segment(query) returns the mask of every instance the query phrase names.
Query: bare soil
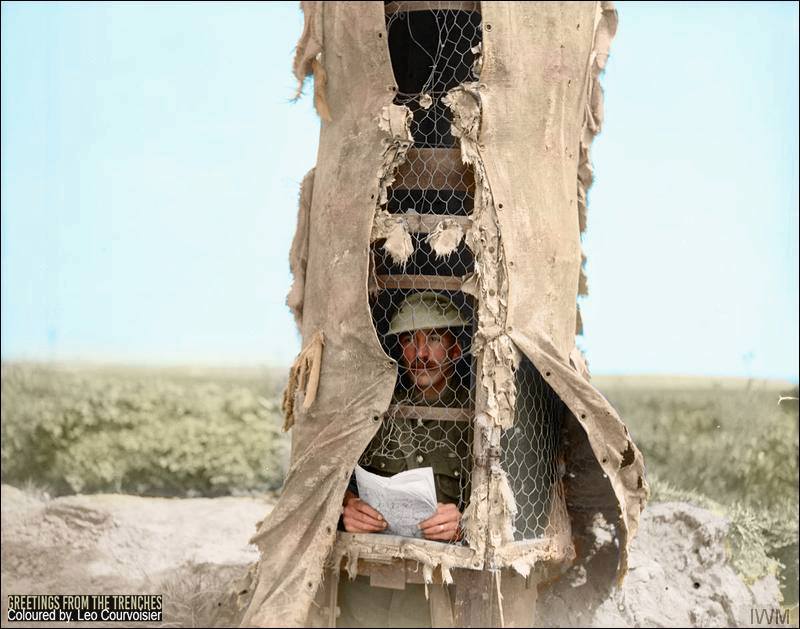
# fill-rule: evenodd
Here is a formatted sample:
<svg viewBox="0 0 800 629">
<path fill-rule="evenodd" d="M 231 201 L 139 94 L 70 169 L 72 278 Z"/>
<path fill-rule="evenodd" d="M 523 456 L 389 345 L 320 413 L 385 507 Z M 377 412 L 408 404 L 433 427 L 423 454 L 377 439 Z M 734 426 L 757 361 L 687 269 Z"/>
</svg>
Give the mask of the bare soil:
<svg viewBox="0 0 800 629">
<path fill-rule="evenodd" d="M 163 593 L 165 612 L 163 627 L 202 626 L 231 623 L 235 616 L 231 594 L 238 582 L 245 583 L 247 570 L 258 558 L 257 550 L 247 542 L 271 507 L 271 499 L 243 497 L 172 499 L 110 494 L 70 496 L 52 499 L 2 485 L 2 567 L 3 619 L 6 615 L 7 594 L 57 593 L 95 594 L 108 593 Z M 747 585 L 728 562 L 726 547 L 727 521 L 703 509 L 681 502 L 648 505 L 632 548 L 629 573 L 621 589 L 607 589 L 614 568 L 608 546 L 596 545 L 584 565 L 576 566 L 541 592 L 538 607 L 540 626 L 646 627 L 669 626 L 706 627 L 752 625 L 752 608 L 779 608 L 780 595 L 777 581 L 772 575 Z M 14 626 L 38 626 L 34 623 L 14 623 Z M 85 626 L 102 627 L 102 622 Z"/>
</svg>

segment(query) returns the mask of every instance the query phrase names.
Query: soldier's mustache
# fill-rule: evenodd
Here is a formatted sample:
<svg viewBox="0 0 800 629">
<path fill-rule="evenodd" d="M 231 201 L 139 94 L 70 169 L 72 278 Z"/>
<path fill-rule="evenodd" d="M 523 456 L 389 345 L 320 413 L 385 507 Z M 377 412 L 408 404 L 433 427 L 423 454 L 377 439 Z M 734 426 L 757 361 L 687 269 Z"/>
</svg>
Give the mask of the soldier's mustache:
<svg viewBox="0 0 800 629">
<path fill-rule="evenodd" d="M 412 362 L 408 367 L 409 370 L 416 370 L 442 368 L 455 363 L 456 361 L 448 357 L 440 361 L 427 361 L 418 359 Z"/>
</svg>

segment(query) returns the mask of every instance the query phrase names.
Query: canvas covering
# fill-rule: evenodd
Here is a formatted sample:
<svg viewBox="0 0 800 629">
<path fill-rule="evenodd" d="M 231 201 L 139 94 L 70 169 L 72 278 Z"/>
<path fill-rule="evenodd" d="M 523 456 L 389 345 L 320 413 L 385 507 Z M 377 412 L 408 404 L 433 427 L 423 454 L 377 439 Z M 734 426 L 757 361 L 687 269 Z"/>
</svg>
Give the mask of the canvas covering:
<svg viewBox="0 0 800 629">
<path fill-rule="evenodd" d="M 474 248 L 497 242 L 497 254 L 476 264 L 475 293 L 480 303 L 482 368 L 479 384 L 480 418 L 489 432 L 507 427 L 514 401 L 509 378 L 521 355 L 529 359 L 568 408 L 566 502 L 573 529 L 587 526 L 598 512 L 616 526 L 619 552 L 618 578 L 626 572 L 628 547 L 648 495 L 643 459 L 613 407 L 591 384 L 574 336 L 580 328 L 577 295 L 586 291 L 580 235 L 586 224 L 586 190 L 591 184 L 590 145 L 602 122 L 602 94 L 598 80 L 616 27 L 616 11 L 608 2 L 484 2 L 480 81 L 454 89 L 449 98 L 454 115 L 453 134 L 460 137 L 462 159 L 474 168 L 478 189 L 472 230 L 464 236 Z M 410 144 L 405 113 L 392 102 L 396 88 L 388 49 L 383 2 L 302 2 L 305 23 L 293 66 L 299 80 L 314 74 L 315 103 L 322 122 L 316 167 L 304 178 L 290 264 L 295 279 L 288 300 L 302 334 L 304 353 L 292 372 L 284 407 L 292 434 L 291 460 L 281 497 L 252 540 L 261 551 L 253 593 L 242 624 L 248 626 L 302 626 L 306 624 L 334 548 L 343 495 L 353 469 L 390 404 L 398 365 L 385 353 L 376 334 L 368 301 L 368 271 L 371 240 L 395 231 L 402 246 L 403 228 L 385 219 L 385 191 Z M 470 548 L 435 544 L 409 544 L 403 552 L 423 562 L 429 575 L 435 567 L 446 573 L 453 556 L 468 551 L 483 562 L 490 545 L 495 567 L 515 568 L 520 575 L 548 557 L 540 549 L 518 554 L 501 538 L 506 512 L 489 507 L 491 494 L 500 490 L 489 473 L 477 482 L 471 512 L 466 515 Z M 490 299 L 485 286 L 498 287 Z"/>
</svg>

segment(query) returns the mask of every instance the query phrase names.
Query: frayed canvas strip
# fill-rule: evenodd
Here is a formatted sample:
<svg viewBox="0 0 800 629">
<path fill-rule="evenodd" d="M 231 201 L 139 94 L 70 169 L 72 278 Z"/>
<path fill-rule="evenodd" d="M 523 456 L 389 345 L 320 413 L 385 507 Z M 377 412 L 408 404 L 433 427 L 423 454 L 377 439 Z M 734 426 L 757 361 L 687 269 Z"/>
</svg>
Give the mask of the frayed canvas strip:
<svg viewBox="0 0 800 629">
<path fill-rule="evenodd" d="M 477 82 L 462 84 L 448 92 L 443 101 L 453 112 L 452 135 L 459 139 L 462 162 L 472 166 L 476 184 L 474 209 L 471 226 L 465 236 L 467 245 L 476 255 L 474 275 L 479 295 L 477 311 L 478 324 L 473 349 L 481 354 L 481 384 L 486 390 L 487 407 L 486 411 L 496 425 L 505 428 L 512 426 L 515 403 L 515 387 L 513 373 L 519 361 L 519 353 L 505 334 L 508 286 L 505 259 L 495 207 L 478 141 L 481 115 L 481 101 Z"/>
<path fill-rule="evenodd" d="M 389 104 L 383 108 L 378 119 L 378 127 L 388 135 L 383 140 L 382 164 L 377 173 L 379 194 L 377 208 L 385 206 L 388 200 L 388 189 L 394 182 L 398 167 L 407 160 L 407 152 L 413 143 L 410 125 L 413 117 L 409 108 L 404 105 Z"/>
<path fill-rule="evenodd" d="M 596 4 L 592 48 L 589 59 L 586 88 L 586 101 L 579 150 L 577 185 L 577 199 L 579 230 L 582 235 L 587 227 L 587 193 L 593 182 L 593 169 L 590 159 L 590 148 L 595 136 L 600 132 L 603 120 L 603 93 L 599 78 L 607 62 L 611 42 L 616 32 L 618 20 L 617 13 L 612 2 L 605 0 Z M 581 252 L 582 258 L 578 295 L 588 295 L 588 284 L 585 268 L 585 255 Z M 576 326 L 576 332 L 583 333 L 582 323 Z M 580 314 L 576 310 L 576 318 Z"/>
<path fill-rule="evenodd" d="M 375 215 L 371 236 L 371 242 L 384 240 L 383 249 L 388 253 L 395 264 L 404 266 L 413 253 L 413 243 L 406 222 L 402 217 L 395 216 L 380 208 Z"/>
<path fill-rule="evenodd" d="M 324 337 L 322 330 L 318 330 L 313 336 L 310 341 L 297 356 L 290 370 L 288 381 L 283 394 L 282 407 L 284 418 L 283 430 L 287 431 L 293 426 L 295 419 L 295 396 L 298 391 L 303 392 L 303 410 L 308 410 L 315 400 L 319 383 Z"/>
<path fill-rule="evenodd" d="M 298 328 L 302 333 L 302 325 L 306 272 L 308 257 L 310 218 L 315 171 L 313 167 L 302 180 L 298 212 L 297 225 L 290 251 L 290 268 L 293 278 L 291 287 L 286 299 L 286 303 L 293 315 Z"/>
<path fill-rule="evenodd" d="M 371 234 L 371 241 L 385 240 L 383 247 L 396 265 L 404 266 L 413 253 L 413 243 L 406 223 L 403 218 L 391 215 L 384 207 L 388 201 L 388 190 L 394 182 L 397 170 L 406 160 L 408 150 L 413 143 L 410 127 L 413 118 L 410 109 L 404 105 L 389 104 L 383 108 L 377 121 L 379 128 L 387 134 L 383 140 L 382 165 L 377 173 L 378 199 Z"/>
<path fill-rule="evenodd" d="M 455 251 L 461 242 L 464 236 L 464 232 L 460 224 L 455 219 L 443 219 L 426 237 L 426 241 L 438 259 L 449 255 Z"/>
<path fill-rule="evenodd" d="M 313 75 L 314 79 L 314 106 L 321 119 L 330 121 L 331 117 L 326 96 L 327 75 L 323 63 L 323 1 L 304 1 L 300 3 L 304 16 L 304 25 L 302 34 L 297 43 L 293 66 L 293 71 L 298 83 L 292 100 L 297 100 L 301 96 L 306 77 Z"/>
</svg>

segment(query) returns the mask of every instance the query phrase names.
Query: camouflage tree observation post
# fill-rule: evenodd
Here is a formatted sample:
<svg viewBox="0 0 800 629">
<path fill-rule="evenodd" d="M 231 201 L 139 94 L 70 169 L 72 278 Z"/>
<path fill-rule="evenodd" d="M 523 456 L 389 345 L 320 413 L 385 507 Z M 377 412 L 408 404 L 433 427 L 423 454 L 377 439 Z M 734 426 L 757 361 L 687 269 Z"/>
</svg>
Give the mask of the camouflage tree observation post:
<svg viewBox="0 0 800 629">
<path fill-rule="evenodd" d="M 299 81 L 313 73 L 315 105 L 322 121 L 317 166 L 304 178 L 291 262 L 295 279 L 288 300 L 303 336 L 303 350 L 293 366 L 284 401 L 287 428 L 293 429 L 291 464 L 280 499 L 253 539 L 262 551 L 255 590 L 243 622 L 248 625 L 335 625 L 337 580 L 362 575 L 375 587 L 402 589 L 409 583 L 427 583 L 434 626 L 532 623 L 538 583 L 575 559 L 573 537 L 601 516 L 614 527 L 619 552 L 618 578 L 626 571 L 627 548 L 648 494 L 642 458 L 615 410 L 591 384 L 574 336 L 582 331 L 576 296 L 586 291 L 580 237 L 586 222 L 586 191 L 592 180 L 588 151 L 603 116 L 599 79 L 617 23 L 614 8 L 607 2 L 304 2 L 305 25 L 294 61 Z M 439 489 L 462 510 L 463 542 L 451 543 L 380 534 L 351 534 L 337 529 L 344 493 L 358 462 L 386 475 L 414 467 L 432 467 Z M 403 354 L 403 337 L 416 329 L 451 331 L 455 350 L 441 368 L 447 384 L 435 398 L 417 396 L 419 382 Z"/>
</svg>

